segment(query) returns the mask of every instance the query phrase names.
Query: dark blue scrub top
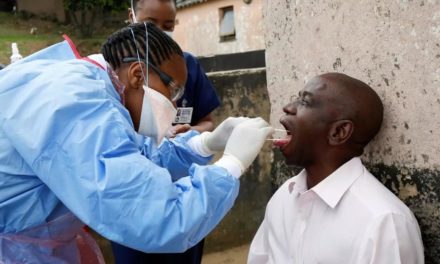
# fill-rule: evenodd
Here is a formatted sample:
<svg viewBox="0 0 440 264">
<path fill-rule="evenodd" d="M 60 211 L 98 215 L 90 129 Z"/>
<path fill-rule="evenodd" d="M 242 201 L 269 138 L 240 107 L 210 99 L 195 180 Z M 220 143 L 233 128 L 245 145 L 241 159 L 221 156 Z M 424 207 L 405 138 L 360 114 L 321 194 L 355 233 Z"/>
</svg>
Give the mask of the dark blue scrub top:
<svg viewBox="0 0 440 264">
<path fill-rule="evenodd" d="M 220 106 L 220 101 L 215 90 L 196 57 L 189 53 L 184 52 L 184 55 L 186 62 L 188 74 L 183 97 L 177 101 L 177 107 L 193 107 L 193 113 L 191 121 L 191 125 L 195 125 L 203 118 L 215 109 Z"/>
<path fill-rule="evenodd" d="M 193 113 L 191 121 L 191 125 L 195 125 L 203 118 L 220 105 L 220 101 L 216 93 L 214 88 L 205 73 L 196 57 L 189 53 L 184 52 L 188 72 L 184 95 L 177 103 L 177 107 L 193 107 Z M 196 245 L 183 253 L 167 254 L 149 254 L 138 251 L 113 242 L 111 242 L 116 264 L 189 264 L 200 264 L 202 259 L 204 239 Z"/>
</svg>

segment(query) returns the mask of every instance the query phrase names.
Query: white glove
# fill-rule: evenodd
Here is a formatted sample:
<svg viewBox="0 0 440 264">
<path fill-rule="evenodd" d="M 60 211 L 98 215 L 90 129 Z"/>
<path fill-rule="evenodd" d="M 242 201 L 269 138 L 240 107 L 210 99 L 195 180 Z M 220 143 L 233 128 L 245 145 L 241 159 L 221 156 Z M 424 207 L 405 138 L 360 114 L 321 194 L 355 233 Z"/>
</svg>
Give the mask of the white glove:
<svg viewBox="0 0 440 264">
<path fill-rule="evenodd" d="M 216 152 L 224 150 L 227 142 L 234 128 L 238 125 L 246 121 L 251 119 L 250 118 L 244 117 L 239 117 L 235 118 L 233 117 L 229 117 L 220 124 L 214 131 L 210 132 L 203 132 L 201 135 L 202 144 L 211 152 Z"/>
<path fill-rule="evenodd" d="M 266 140 L 274 131 L 272 127 L 265 121 L 261 118 L 253 118 L 238 125 L 232 132 L 226 145 L 223 157 L 215 164 L 222 167 L 224 167 L 232 172 L 228 169 L 229 165 L 223 166 L 226 164 L 230 164 L 232 163 L 239 164 L 240 168 L 240 175 L 236 175 L 239 173 L 231 173 L 233 176 L 238 177 L 249 167 L 257 156 Z"/>
</svg>

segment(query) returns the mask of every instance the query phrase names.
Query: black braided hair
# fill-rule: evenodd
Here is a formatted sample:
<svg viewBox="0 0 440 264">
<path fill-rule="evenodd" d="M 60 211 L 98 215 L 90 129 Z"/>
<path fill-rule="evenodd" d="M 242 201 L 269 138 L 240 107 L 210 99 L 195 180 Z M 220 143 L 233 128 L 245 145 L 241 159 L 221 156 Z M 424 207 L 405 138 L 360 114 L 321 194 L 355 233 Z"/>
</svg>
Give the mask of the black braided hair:
<svg viewBox="0 0 440 264">
<path fill-rule="evenodd" d="M 146 57 L 146 32 L 148 32 L 148 47 L 149 45 L 148 58 L 150 63 L 155 66 L 160 66 L 162 62 L 167 60 L 174 54 L 184 57 L 181 49 L 176 42 L 151 22 L 150 22 L 132 24 L 121 29 L 111 35 L 101 48 L 101 52 L 103 55 L 105 60 L 115 69 L 119 68 L 122 63 L 123 58 L 133 57 L 137 58 L 137 52 L 139 52 L 139 56 L 142 61 L 145 61 Z M 134 39 L 133 37 L 132 30 L 134 34 Z"/>
</svg>

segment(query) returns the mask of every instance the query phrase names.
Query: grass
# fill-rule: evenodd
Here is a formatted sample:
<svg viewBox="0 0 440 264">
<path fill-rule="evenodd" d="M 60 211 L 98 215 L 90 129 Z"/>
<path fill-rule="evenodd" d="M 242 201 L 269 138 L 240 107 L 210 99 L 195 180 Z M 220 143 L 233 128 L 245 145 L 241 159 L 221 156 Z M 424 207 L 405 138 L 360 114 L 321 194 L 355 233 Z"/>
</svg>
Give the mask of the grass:
<svg viewBox="0 0 440 264">
<path fill-rule="evenodd" d="M 67 34 L 75 43 L 81 55 L 83 56 L 99 52 L 101 45 L 110 33 L 116 30 L 120 25 L 109 27 L 101 28 L 90 38 L 79 38 L 75 29 L 72 25 L 63 25 L 52 20 L 41 19 L 34 17 L 25 17 L 22 15 L 16 15 L 8 13 L 0 12 L 0 63 L 6 65 L 10 63 L 11 49 L 11 43 L 16 42 L 22 56 L 27 56 L 37 51 L 63 40 L 62 35 Z M 36 28 L 35 34 L 31 34 L 31 28 Z"/>
</svg>

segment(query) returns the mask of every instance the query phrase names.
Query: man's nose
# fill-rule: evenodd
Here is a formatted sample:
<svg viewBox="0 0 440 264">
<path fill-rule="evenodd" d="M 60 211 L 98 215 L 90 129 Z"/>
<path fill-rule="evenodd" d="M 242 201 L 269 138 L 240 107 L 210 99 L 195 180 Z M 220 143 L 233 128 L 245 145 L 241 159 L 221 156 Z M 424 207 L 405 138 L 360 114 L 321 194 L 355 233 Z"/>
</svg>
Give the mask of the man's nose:
<svg viewBox="0 0 440 264">
<path fill-rule="evenodd" d="M 283 112 L 288 115 L 296 115 L 297 103 L 295 102 L 293 102 L 283 107 Z"/>
</svg>

